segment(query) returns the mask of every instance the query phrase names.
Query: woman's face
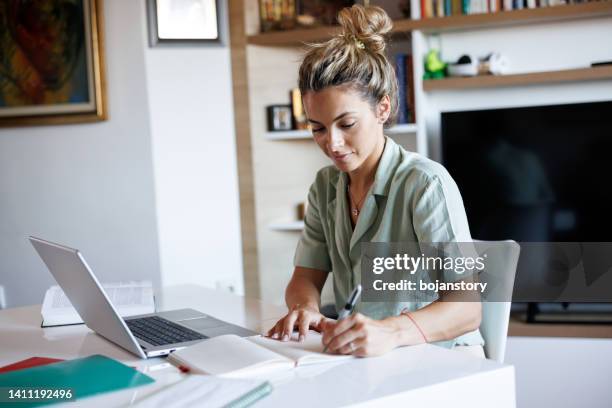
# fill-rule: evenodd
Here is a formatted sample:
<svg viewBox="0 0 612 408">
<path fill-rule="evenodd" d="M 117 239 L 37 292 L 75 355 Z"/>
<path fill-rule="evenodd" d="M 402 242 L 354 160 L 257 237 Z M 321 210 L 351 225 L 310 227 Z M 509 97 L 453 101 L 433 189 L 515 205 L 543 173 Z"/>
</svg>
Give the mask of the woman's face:
<svg viewBox="0 0 612 408">
<path fill-rule="evenodd" d="M 311 126 L 314 139 L 325 154 L 330 157 L 339 170 L 345 172 L 351 172 L 359 168 L 374 152 L 378 144 L 383 139 L 382 127 L 389 115 L 390 110 L 389 97 L 384 97 L 374 111 L 370 103 L 364 99 L 357 92 L 346 86 L 334 86 L 315 92 L 308 92 L 303 95 L 303 102 L 307 117 Z"/>
</svg>

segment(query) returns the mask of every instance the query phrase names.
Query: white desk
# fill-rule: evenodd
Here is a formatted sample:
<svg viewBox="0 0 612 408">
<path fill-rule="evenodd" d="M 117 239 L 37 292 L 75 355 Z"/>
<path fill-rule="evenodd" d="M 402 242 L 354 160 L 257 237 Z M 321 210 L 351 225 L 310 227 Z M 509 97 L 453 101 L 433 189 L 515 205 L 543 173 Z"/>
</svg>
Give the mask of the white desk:
<svg viewBox="0 0 612 408">
<path fill-rule="evenodd" d="M 406 404 L 413 406 L 495 407 L 515 407 L 515 384 L 513 367 L 475 358 L 469 355 L 428 345 L 398 349 L 381 357 L 357 359 L 332 365 L 321 365 L 294 369 L 273 380 L 274 390 L 269 396 L 257 403 L 256 407 L 326 407 L 359 404 L 371 406 L 384 406 Z M 141 360 L 101 338 L 82 325 L 40 329 L 40 305 L 0 311 L 0 366 L 34 356 L 41 356 L 68 359 L 97 354 L 103 354 L 135 367 L 156 379 L 154 384 L 81 400 L 79 405 L 113 407 L 124 406 L 180 379 L 183 374 L 160 358 Z M 158 311 L 191 307 L 219 318 L 258 331 L 266 329 L 285 313 L 286 308 L 264 304 L 262 302 L 191 285 L 166 288 L 156 300 Z"/>
</svg>

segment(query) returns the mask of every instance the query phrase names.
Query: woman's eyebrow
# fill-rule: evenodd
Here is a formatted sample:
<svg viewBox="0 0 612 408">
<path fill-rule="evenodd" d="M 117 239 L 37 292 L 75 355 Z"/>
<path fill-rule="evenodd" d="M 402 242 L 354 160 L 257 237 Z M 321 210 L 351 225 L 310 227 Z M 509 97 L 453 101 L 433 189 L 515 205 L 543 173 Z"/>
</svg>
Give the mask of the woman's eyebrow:
<svg viewBox="0 0 612 408">
<path fill-rule="evenodd" d="M 334 122 L 342 118 L 347 115 L 352 114 L 357 112 L 352 111 L 348 111 L 339 115 L 335 118 L 333 119 L 333 123 Z M 308 121 L 312 123 L 321 125 L 323 124 L 315 120 L 308 118 Z"/>
</svg>

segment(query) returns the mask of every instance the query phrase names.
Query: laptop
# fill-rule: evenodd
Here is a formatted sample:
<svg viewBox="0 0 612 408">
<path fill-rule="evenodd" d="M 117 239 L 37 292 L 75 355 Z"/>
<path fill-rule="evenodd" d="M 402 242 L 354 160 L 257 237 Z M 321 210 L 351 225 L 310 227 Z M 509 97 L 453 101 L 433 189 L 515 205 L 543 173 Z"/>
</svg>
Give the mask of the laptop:
<svg viewBox="0 0 612 408">
<path fill-rule="evenodd" d="M 28 237 L 31 243 L 87 326 L 101 336 L 143 359 L 167 355 L 173 351 L 187 347 L 211 337 L 227 334 L 233 334 L 245 337 L 259 334 L 252 331 L 215 318 L 192 309 L 183 309 L 121 318 L 108 298 L 101 285 L 82 255 L 78 250 L 34 237 Z"/>
</svg>

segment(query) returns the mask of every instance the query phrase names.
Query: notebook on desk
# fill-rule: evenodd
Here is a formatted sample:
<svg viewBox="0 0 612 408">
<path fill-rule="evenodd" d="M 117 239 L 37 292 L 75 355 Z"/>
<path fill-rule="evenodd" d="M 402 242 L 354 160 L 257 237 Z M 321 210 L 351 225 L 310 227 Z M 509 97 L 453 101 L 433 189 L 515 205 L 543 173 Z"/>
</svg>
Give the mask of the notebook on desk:
<svg viewBox="0 0 612 408">
<path fill-rule="evenodd" d="M 223 335 L 175 352 L 168 357 L 169 362 L 195 373 L 219 375 L 224 377 L 237 378 L 255 377 L 272 371 L 292 369 L 297 366 L 334 362 L 353 358 L 352 356 L 327 354 L 322 352 L 321 334 L 310 331 L 303 342 L 298 342 L 296 332 L 290 341 L 284 342 L 261 336 L 254 336 L 245 338 L 234 335 Z"/>
</svg>

